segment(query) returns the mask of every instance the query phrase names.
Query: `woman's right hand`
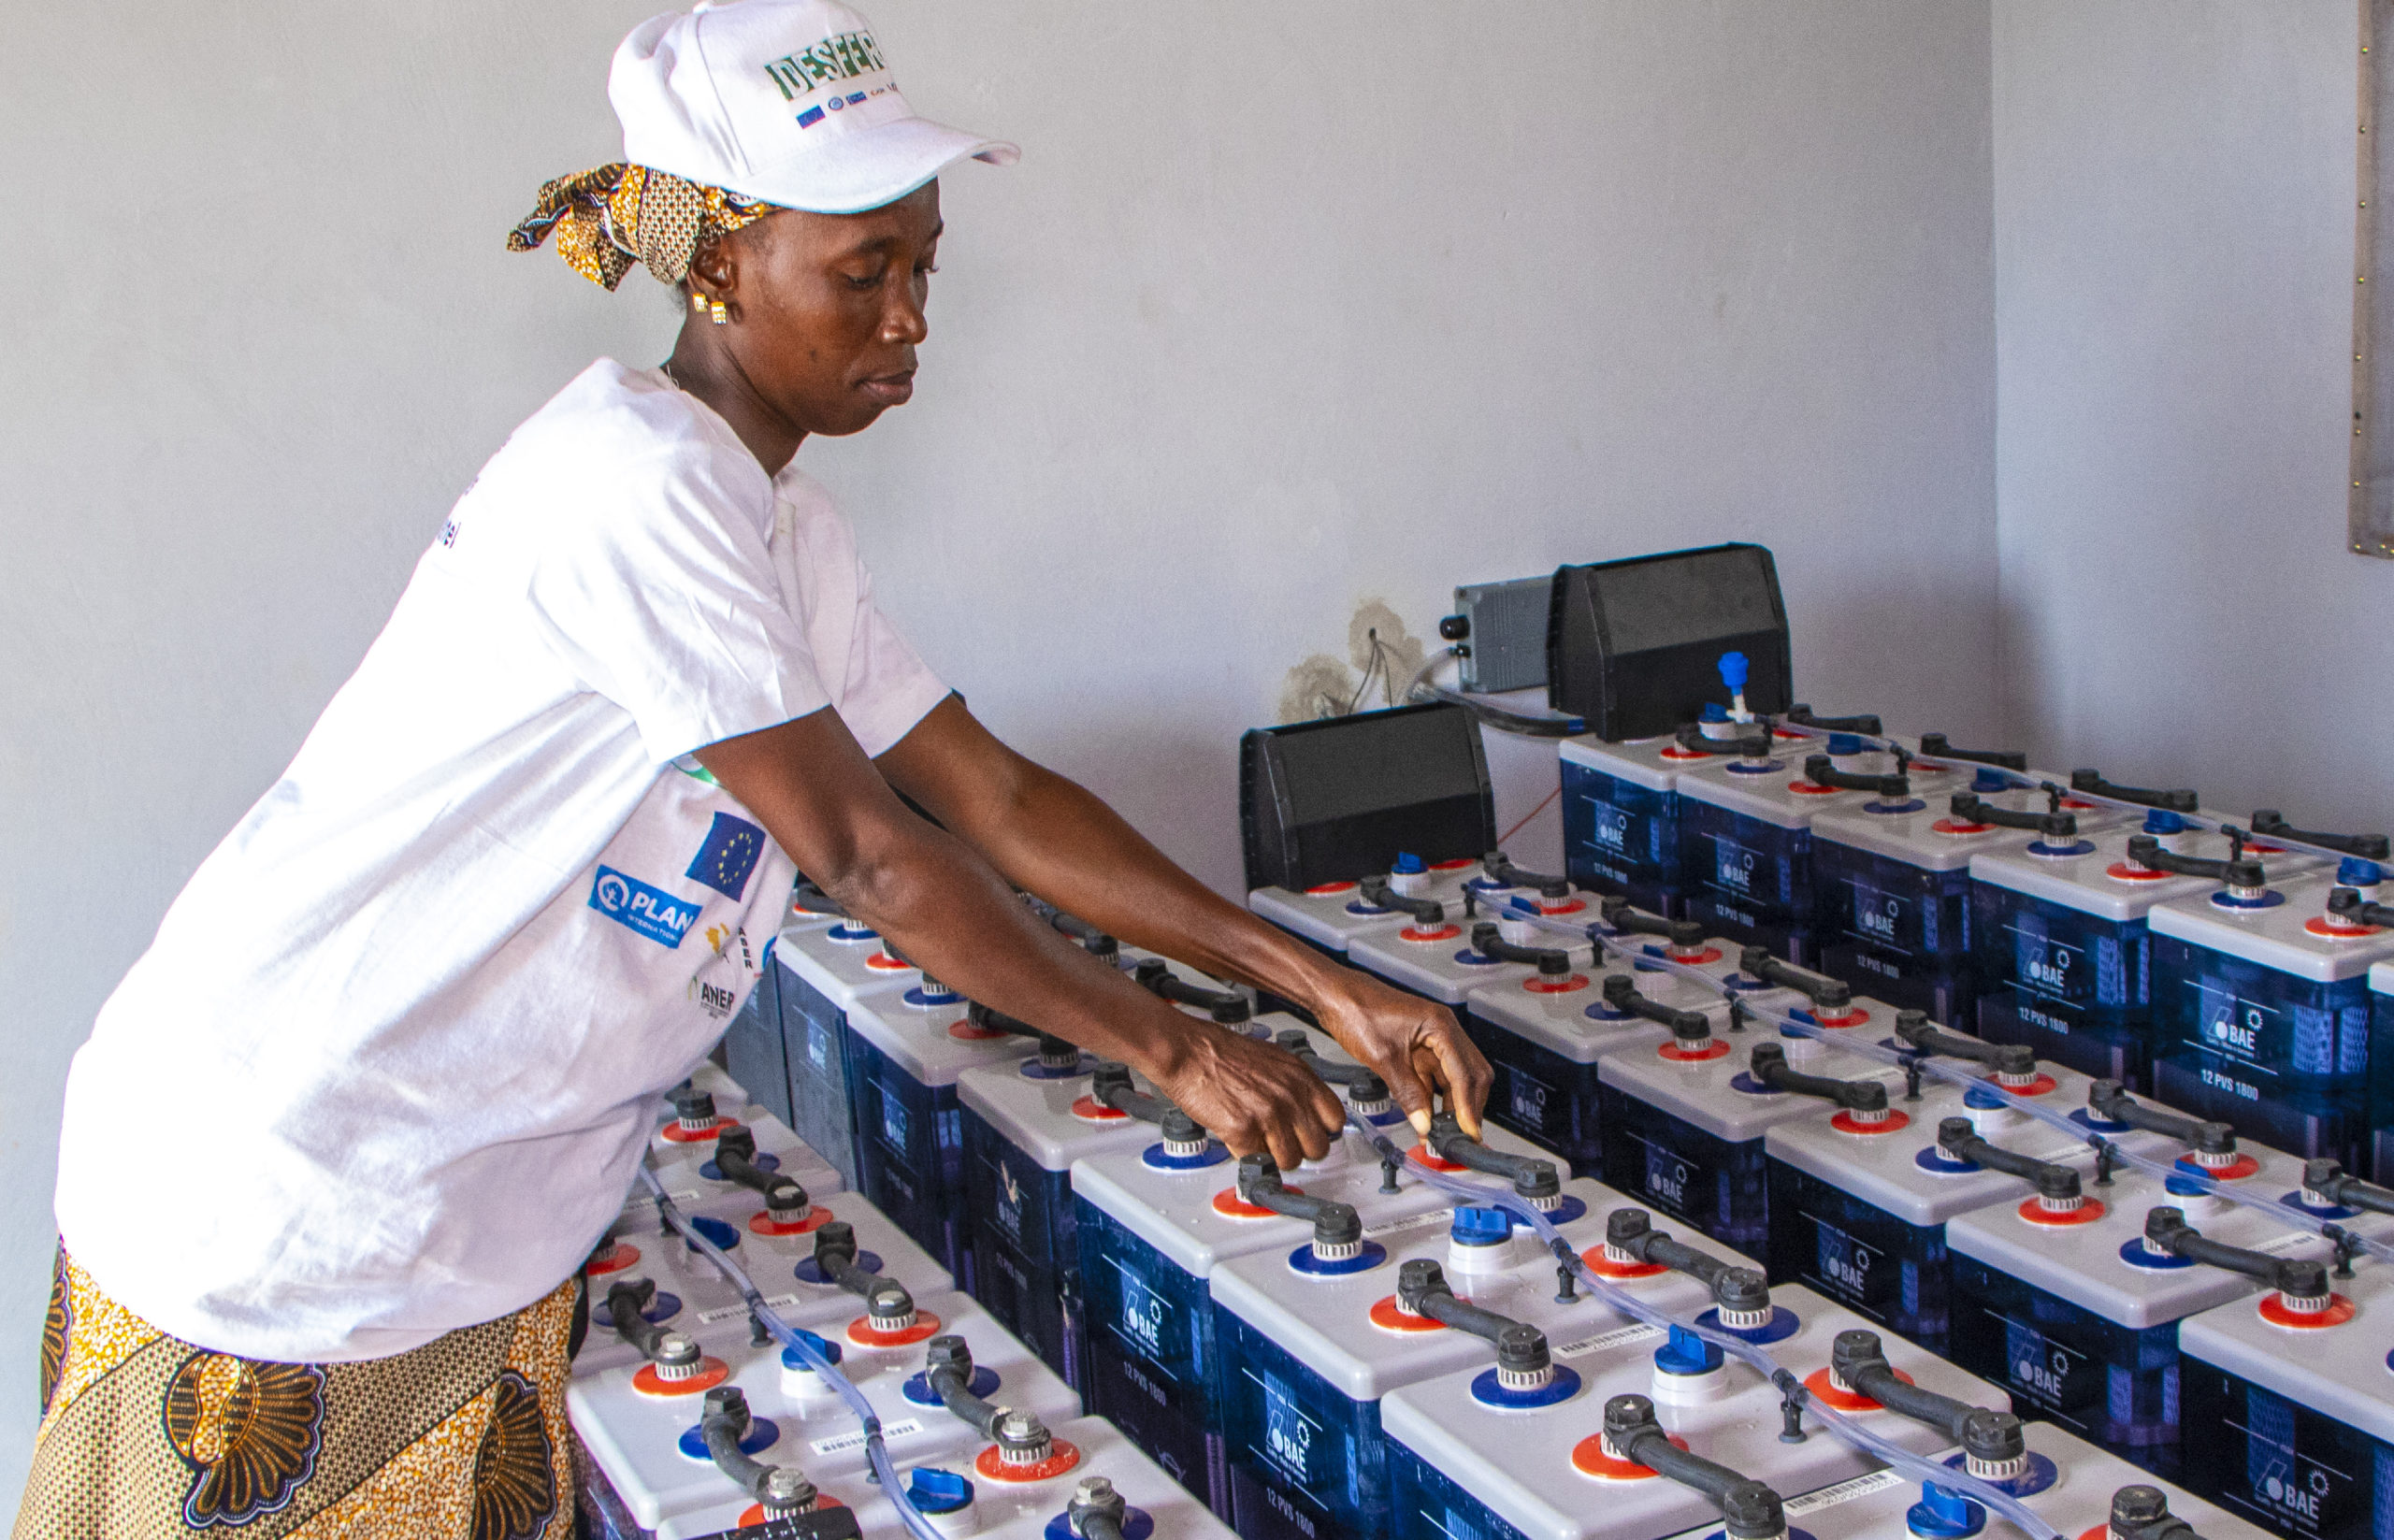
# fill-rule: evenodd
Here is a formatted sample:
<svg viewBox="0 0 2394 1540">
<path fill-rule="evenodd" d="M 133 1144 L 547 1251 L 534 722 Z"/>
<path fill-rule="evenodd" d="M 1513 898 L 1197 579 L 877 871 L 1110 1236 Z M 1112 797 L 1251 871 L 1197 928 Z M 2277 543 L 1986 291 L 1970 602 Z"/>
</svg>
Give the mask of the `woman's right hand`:
<svg viewBox="0 0 2394 1540">
<path fill-rule="evenodd" d="M 1206 1022 L 1186 1017 L 1188 1024 L 1159 1057 L 1159 1067 L 1147 1072 L 1159 1090 L 1236 1156 L 1265 1151 L 1285 1173 L 1306 1159 L 1325 1156 L 1346 1125 L 1346 1109 L 1334 1091 L 1293 1055 L 1275 1045 Z"/>
</svg>

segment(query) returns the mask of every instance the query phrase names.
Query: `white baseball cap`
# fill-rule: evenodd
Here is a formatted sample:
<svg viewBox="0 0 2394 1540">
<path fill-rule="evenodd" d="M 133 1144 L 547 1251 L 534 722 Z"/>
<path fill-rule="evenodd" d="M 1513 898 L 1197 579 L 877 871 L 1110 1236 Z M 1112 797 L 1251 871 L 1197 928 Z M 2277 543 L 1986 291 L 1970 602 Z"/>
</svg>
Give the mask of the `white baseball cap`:
<svg viewBox="0 0 2394 1540">
<path fill-rule="evenodd" d="M 966 156 L 1001 166 L 1018 160 L 1019 149 L 917 117 L 901 94 L 879 44 L 862 16 L 833 0 L 703 0 L 693 10 L 658 15 L 636 28 L 616 50 L 610 74 L 610 98 L 623 127 L 625 160 L 780 206 L 825 213 L 850 213 L 882 207 L 912 192 Z"/>
</svg>

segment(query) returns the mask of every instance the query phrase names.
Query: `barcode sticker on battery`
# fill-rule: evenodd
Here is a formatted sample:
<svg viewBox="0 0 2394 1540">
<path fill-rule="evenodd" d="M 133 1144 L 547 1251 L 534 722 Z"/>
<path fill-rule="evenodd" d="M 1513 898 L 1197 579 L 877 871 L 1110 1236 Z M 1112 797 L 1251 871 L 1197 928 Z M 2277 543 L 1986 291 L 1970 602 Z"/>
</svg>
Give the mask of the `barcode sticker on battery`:
<svg viewBox="0 0 2394 1540">
<path fill-rule="evenodd" d="M 1450 1222 L 1452 1211 L 1439 1210 L 1384 1222 L 1365 1228 L 1363 1232 L 1366 1236 L 1378 1236 L 1431 1227 Z"/>
<path fill-rule="evenodd" d="M 747 1306 L 743 1303 L 721 1306 L 699 1312 L 697 1318 L 701 1324 L 710 1325 L 739 1317 L 747 1314 Z M 770 1308 L 779 1311 L 800 1303 L 800 1297 L 794 1292 L 768 1298 L 763 1303 Z"/>
<path fill-rule="evenodd" d="M 828 1455 L 863 1446 L 867 1435 L 860 1430 L 820 1440 L 813 1441 L 811 1447 L 817 1456 Z M 923 1431 L 919 1419 L 910 1418 L 897 1422 L 884 1424 L 881 1430 L 885 1442 L 891 1442 Z"/>
<path fill-rule="evenodd" d="M 1559 1358 L 1579 1356 L 1610 1347 L 1627 1346 L 1666 1335 L 1663 1328 L 1647 1324 L 1637 1324 L 1553 1348 L 1553 1356 Z"/>
<path fill-rule="evenodd" d="M 1784 1515 L 1791 1519 L 1905 1484 L 1905 1477 L 1892 1469 L 1879 1471 L 1805 1494 L 1784 1503 Z"/>
</svg>

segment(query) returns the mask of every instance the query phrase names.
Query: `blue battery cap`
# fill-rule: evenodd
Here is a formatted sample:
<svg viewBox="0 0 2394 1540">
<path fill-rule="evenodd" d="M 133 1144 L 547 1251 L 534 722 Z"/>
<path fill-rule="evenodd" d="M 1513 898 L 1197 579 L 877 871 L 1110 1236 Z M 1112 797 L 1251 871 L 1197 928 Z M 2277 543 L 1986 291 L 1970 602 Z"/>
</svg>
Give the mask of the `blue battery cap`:
<svg viewBox="0 0 2394 1540">
<path fill-rule="evenodd" d="M 1706 723 L 1727 723 L 1730 719 L 1726 708 L 1717 703 L 1705 702 L 1700 709 L 1699 721 Z"/>
<path fill-rule="evenodd" d="M 1477 1247 L 1503 1245 L 1510 1239 L 1513 1226 L 1512 1215 L 1501 1208 L 1460 1204 L 1453 1212 L 1450 1227 L 1450 1239 L 1457 1245 Z"/>
<path fill-rule="evenodd" d="M 1998 1093 L 1985 1087 L 1975 1085 L 1965 1090 L 1964 1106 L 1968 1109 L 1977 1111 L 1996 1110 L 2008 1106 L 2009 1102 Z"/>
<path fill-rule="evenodd" d="M 1971 787 L 1974 793 L 1984 795 L 1997 793 L 2009 789 L 2012 783 L 1999 771 L 1990 767 L 1983 767 L 1976 771 Z"/>
<path fill-rule="evenodd" d="M 2383 869 L 2376 862 L 2355 856 L 2345 856 L 2340 862 L 2337 878 L 2338 885 L 2358 887 L 2376 886 L 2383 880 Z"/>
<path fill-rule="evenodd" d="M 910 1473 L 906 1494 L 916 1509 L 926 1515 L 946 1515 L 969 1506 L 974 1502 L 974 1488 L 971 1481 L 960 1475 L 933 1468 L 917 1467 Z"/>
<path fill-rule="evenodd" d="M 2185 820 L 2179 813 L 2164 809 L 2154 809 L 2148 812 L 2142 827 L 2142 832 L 2158 836 L 2178 834 L 2185 831 L 2187 827 Z"/>
<path fill-rule="evenodd" d="M 1676 1375 L 1690 1375 L 1708 1373 L 1722 1367 L 1724 1360 L 1722 1349 L 1699 1337 L 1682 1326 L 1671 1325 L 1666 1344 L 1654 1351 L 1654 1362 L 1658 1373 Z"/>
<path fill-rule="evenodd" d="M 1423 857 L 1410 853 L 1399 853 L 1395 858 L 1391 870 L 1393 874 L 1414 875 L 1425 872 L 1427 869 Z"/>
<path fill-rule="evenodd" d="M 1866 747 L 1860 736 L 1849 733 L 1831 733 L 1828 739 L 1826 752 L 1833 756 L 1845 756 L 1857 755 L 1866 752 Z"/>
<path fill-rule="evenodd" d="M 1722 679 L 1733 694 L 1741 693 L 1749 678 L 1750 663 L 1746 655 L 1738 651 L 1732 651 L 1723 655 L 1718 663 L 1718 669 Z"/>
<path fill-rule="evenodd" d="M 1911 1534 L 1925 1540 L 1959 1540 L 1980 1533 L 1986 1526 L 1986 1510 L 1980 1504 L 1934 1483 L 1923 1483 L 1921 1501 L 1907 1510 L 1907 1525 Z"/>
<path fill-rule="evenodd" d="M 842 1346 L 804 1329 L 793 1329 L 794 1334 L 802 1339 L 823 1359 L 836 1366 L 842 1360 Z M 795 1346 L 785 1346 L 780 1356 L 782 1368 L 793 1370 L 810 1367 Z"/>
</svg>

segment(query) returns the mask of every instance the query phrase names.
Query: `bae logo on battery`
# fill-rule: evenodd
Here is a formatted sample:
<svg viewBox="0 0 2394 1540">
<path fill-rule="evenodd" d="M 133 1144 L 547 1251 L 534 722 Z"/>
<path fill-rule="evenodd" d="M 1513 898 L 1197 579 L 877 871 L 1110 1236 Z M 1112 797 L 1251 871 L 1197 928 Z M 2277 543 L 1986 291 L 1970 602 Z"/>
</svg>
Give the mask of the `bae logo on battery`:
<svg viewBox="0 0 2394 1540">
<path fill-rule="evenodd" d="M 699 913 L 697 906 L 602 865 L 598 870 L 588 906 L 642 935 L 670 948 L 677 948 Z"/>
<path fill-rule="evenodd" d="M 761 856 L 765 837 L 758 826 L 717 811 L 709 832 L 685 875 L 738 900 L 742 898 L 746 883 Z"/>
</svg>

